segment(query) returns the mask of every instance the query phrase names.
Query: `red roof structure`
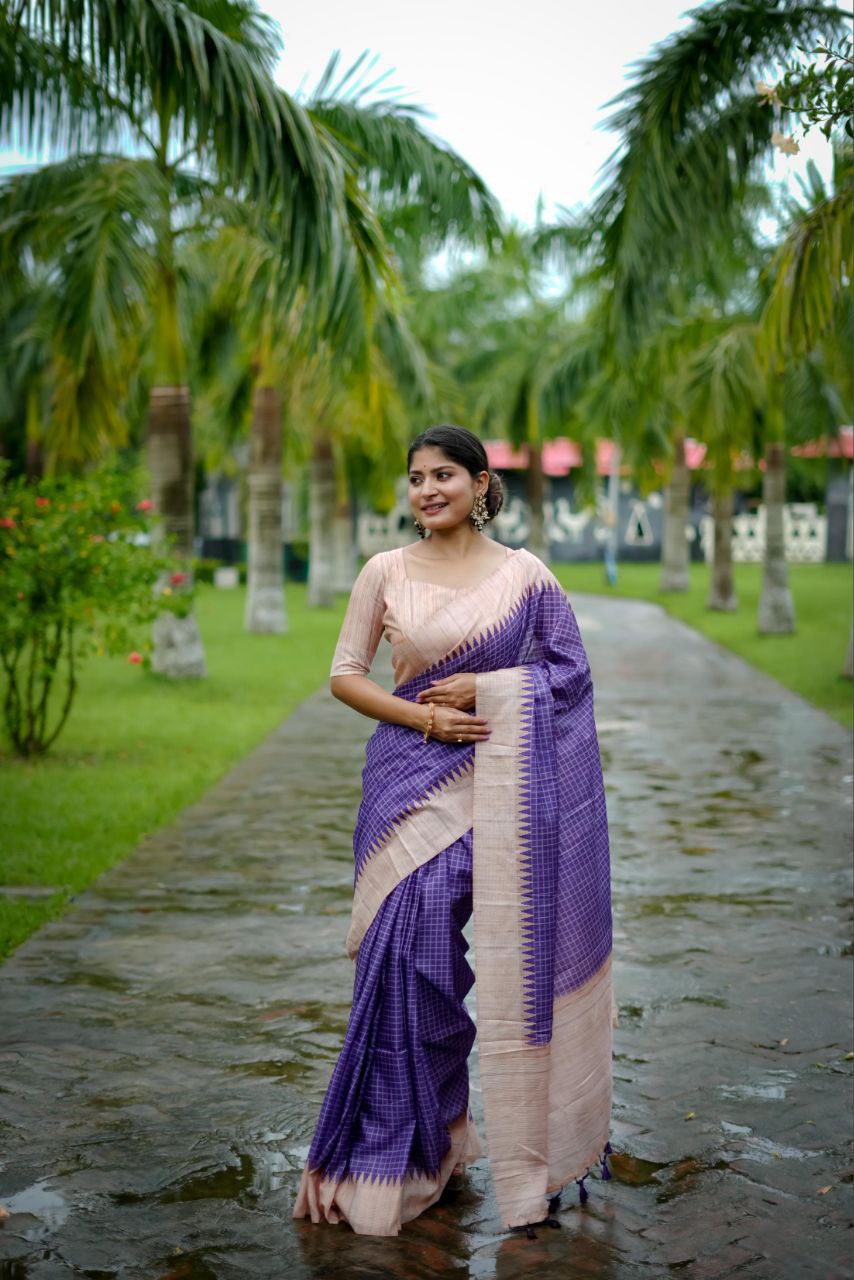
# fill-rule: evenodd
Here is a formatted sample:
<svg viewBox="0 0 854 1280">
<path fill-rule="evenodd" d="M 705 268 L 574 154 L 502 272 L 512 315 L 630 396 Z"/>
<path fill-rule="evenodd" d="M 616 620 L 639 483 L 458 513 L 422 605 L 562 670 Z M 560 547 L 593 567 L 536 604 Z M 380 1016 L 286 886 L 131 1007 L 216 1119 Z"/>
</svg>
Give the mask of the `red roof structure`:
<svg viewBox="0 0 854 1280">
<path fill-rule="evenodd" d="M 582 464 L 582 450 L 578 443 L 567 438 L 561 437 L 542 442 L 543 473 L 551 477 L 564 476 Z M 854 426 L 839 427 L 837 436 L 829 439 L 824 436 L 791 449 L 792 455 L 805 458 L 836 457 L 854 459 Z M 527 446 L 515 450 L 508 442 L 500 440 L 484 441 L 490 468 L 500 471 L 525 469 L 528 464 Z M 608 476 L 611 472 L 613 441 L 601 438 L 596 440 L 596 471 L 599 476 Z M 702 442 L 688 436 L 685 443 L 688 470 L 703 468 L 708 447 Z M 738 471 L 754 466 L 753 460 L 743 453 L 735 465 Z M 631 468 L 621 464 L 620 474 L 629 474 Z M 759 459 L 758 468 L 764 471 L 764 459 Z"/>
<path fill-rule="evenodd" d="M 836 437 L 821 436 L 817 439 L 792 448 L 791 453 L 796 456 L 807 458 L 832 457 L 840 457 L 850 460 L 854 459 L 854 426 L 847 425 L 839 428 Z"/>
</svg>

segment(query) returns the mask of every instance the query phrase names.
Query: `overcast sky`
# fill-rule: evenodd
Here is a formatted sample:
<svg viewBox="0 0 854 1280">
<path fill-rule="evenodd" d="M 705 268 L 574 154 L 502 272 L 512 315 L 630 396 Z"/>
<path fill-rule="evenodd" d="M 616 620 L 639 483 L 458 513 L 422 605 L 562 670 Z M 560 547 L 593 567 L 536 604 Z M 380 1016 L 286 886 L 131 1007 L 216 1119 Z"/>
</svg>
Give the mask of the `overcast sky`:
<svg viewBox="0 0 854 1280">
<path fill-rule="evenodd" d="M 261 0 L 261 7 L 279 22 L 286 45 L 277 78 L 287 90 L 314 86 L 334 49 L 340 49 L 344 68 L 366 49 L 379 57 L 378 68 L 392 72 L 387 83 L 432 113 L 427 127 L 454 147 L 481 174 L 509 214 L 529 225 L 534 219 L 538 196 L 544 197 L 546 216 L 561 204 L 571 208 L 590 200 L 599 171 L 618 141 L 600 126 L 610 113 L 603 105 L 624 88 L 632 63 L 646 56 L 654 45 L 687 23 L 687 7 L 677 0 L 518 0 L 512 5 L 494 0 L 436 0 L 419 4 L 398 0 Z M 791 182 L 813 155 L 826 180 L 830 170 L 829 147 L 816 129 L 802 143 L 801 156 L 774 156 L 774 176 Z M 33 157 L 0 149 L 0 171 L 33 162 Z"/>
<path fill-rule="evenodd" d="M 646 56 L 653 46 L 686 24 L 689 6 L 675 0 L 517 0 L 513 5 L 492 0 L 434 0 L 420 5 L 393 0 L 330 0 L 317 4 L 292 0 L 262 0 L 262 8 L 278 20 L 286 44 L 278 79 L 288 90 L 314 86 L 333 49 L 339 48 L 346 67 L 366 48 L 379 56 L 381 69 L 394 71 L 388 83 L 400 87 L 402 96 L 432 111 L 429 127 L 463 155 L 489 184 L 507 212 L 525 223 L 533 222 L 538 198 L 542 193 L 548 215 L 559 203 L 570 207 L 587 202 L 595 186 L 597 172 L 616 146 L 617 138 L 600 126 L 613 109 L 600 109 L 624 88 L 633 62 Z M 778 178 L 803 171 L 807 157 L 813 155 L 826 177 L 829 173 L 829 147 L 815 129 L 803 142 L 800 157 L 776 157 L 774 171 Z"/>
</svg>

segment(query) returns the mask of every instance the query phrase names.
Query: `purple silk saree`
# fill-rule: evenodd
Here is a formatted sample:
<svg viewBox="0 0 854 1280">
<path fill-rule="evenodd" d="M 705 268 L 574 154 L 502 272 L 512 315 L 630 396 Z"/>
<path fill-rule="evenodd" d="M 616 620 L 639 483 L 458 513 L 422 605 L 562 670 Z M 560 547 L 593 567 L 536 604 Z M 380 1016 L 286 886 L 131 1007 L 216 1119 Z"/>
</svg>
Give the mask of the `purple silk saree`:
<svg viewBox="0 0 854 1280">
<path fill-rule="evenodd" d="M 349 1223 L 359 1232 L 388 1236 L 438 1198 L 454 1166 L 483 1154 L 470 1116 L 467 1061 L 476 1032 L 462 1001 L 474 981 L 462 929 L 473 910 L 478 1041 L 488 1155 L 502 1221 L 508 1227 L 543 1220 L 549 1196 L 587 1170 L 610 1149 L 612 1019 L 610 870 L 607 821 L 589 667 L 572 608 L 556 579 L 535 556 L 519 551 L 504 568 L 476 587 L 453 596 L 399 646 L 396 696 L 411 699 L 435 680 L 462 671 L 476 674 L 477 713 L 490 721 L 491 738 L 477 746 L 428 740 L 404 727 L 380 722 L 367 745 L 362 798 L 355 834 L 356 882 L 348 951 L 356 962 L 353 1006 L 344 1046 L 328 1087 L 293 1214 Z"/>
</svg>

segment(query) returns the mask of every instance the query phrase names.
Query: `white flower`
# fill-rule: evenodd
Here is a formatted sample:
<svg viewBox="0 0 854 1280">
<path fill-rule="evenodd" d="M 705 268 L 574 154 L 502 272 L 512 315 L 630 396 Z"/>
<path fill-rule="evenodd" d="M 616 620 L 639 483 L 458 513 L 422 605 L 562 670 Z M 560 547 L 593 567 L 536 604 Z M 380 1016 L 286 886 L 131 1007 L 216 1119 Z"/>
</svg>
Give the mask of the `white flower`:
<svg viewBox="0 0 854 1280">
<path fill-rule="evenodd" d="M 771 144 L 784 154 L 793 155 L 798 154 L 800 149 L 798 143 L 793 136 L 782 134 L 779 130 L 775 130 L 771 136 Z"/>
<path fill-rule="evenodd" d="M 777 86 L 769 84 L 766 82 L 760 81 L 756 83 L 756 90 L 762 100 L 763 104 L 767 104 L 772 102 L 780 106 L 781 104 L 777 91 Z"/>
</svg>

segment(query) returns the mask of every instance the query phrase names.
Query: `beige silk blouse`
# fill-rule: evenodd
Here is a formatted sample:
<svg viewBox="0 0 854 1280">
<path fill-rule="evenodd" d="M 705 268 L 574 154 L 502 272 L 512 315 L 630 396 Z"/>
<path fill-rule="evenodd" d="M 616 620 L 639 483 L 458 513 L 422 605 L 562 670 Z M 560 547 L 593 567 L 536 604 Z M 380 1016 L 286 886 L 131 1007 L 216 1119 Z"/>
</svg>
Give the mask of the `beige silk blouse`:
<svg viewBox="0 0 854 1280">
<path fill-rule="evenodd" d="M 452 603 L 455 596 L 472 590 L 478 583 L 469 586 L 453 587 L 412 579 L 407 576 L 403 547 L 374 554 L 366 563 L 355 581 L 332 662 L 330 677 L 341 675 L 368 675 L 382 636 L 390 642 L 395 687 L 411 677 L 412 639 L 437 610 Z M 481 580 L 503 577 L 509 571 L 513 558 L 523 553 L 507 548 L 505 563 Z"/>
</svg>

